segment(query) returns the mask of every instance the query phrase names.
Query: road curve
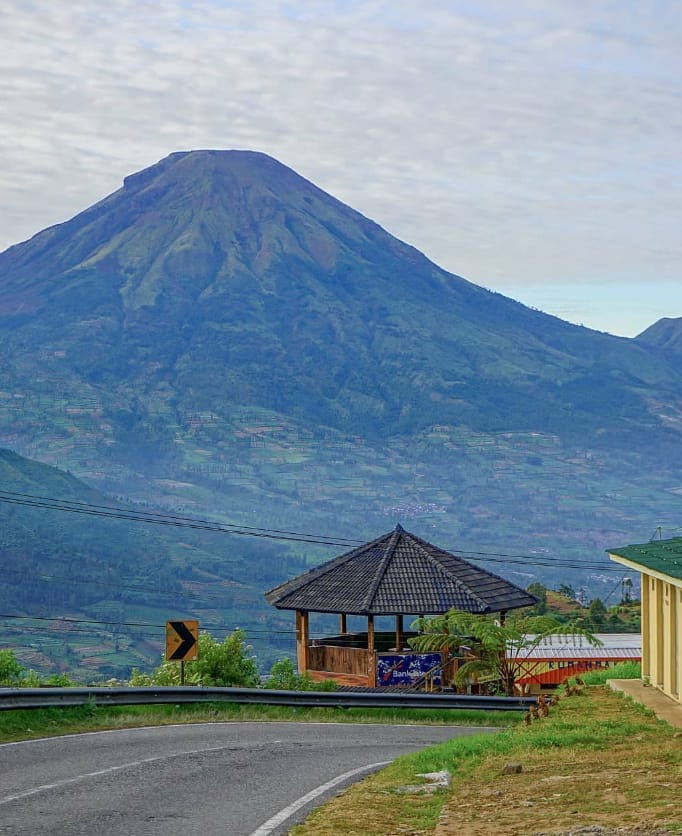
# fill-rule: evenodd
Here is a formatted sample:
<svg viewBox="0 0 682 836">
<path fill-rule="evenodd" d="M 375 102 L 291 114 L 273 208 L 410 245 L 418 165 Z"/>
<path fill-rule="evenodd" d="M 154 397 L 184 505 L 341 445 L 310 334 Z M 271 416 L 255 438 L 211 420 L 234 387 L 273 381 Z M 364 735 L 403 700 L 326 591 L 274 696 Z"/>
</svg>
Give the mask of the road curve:
<svg viewBox="0 0 682 836">
<path fill-rule="evenodd" d="M 284 833 L 341 787 L 396 756 L 458 736 L 478 733 L 482 729 L 450 726 L 406 726 L 288 723 L 210 723 L 100 732 L 0 745 L 0 834 L 66 836 L 101 833 L 110 836 L 185 836 L 196 833 L 205 836 L 271 836 Z"/>
</svg>

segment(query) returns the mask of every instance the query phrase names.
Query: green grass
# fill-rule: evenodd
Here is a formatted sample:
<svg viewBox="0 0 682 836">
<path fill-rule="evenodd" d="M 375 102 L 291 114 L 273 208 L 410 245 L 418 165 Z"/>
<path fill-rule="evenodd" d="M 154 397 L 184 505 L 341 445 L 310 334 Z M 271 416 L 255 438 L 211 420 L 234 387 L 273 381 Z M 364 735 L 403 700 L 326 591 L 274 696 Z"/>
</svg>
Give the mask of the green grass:
<svg viewBox="0 0 682 836">
<path fill-rule="evenodd" d="M 283 706 L 240 705 L 220 703 L 209 703 L 198 705 L 186 705 L 99 707 L 88 705 L 82 707 L 0 711 L 0 743 L 34 738 L 108 729 L 188 723 L 253 721 L 410 724 L 441 725 L 445 724 L 475 726 L 502 727 L 518 722 L 519 713 L 506 711 L 433 710 L 350 709 L 332 708 L 295 708 Z"/>
<path fill-rule="evenodd" d="M 641 679 L 641 663 L 637 662 L 622 662 L 609 669 L 593 670 L 582 675 L 583 682 L 588 685 L 600 685 L 605 684 L 607 680 L 614 679 Z"/>
<path fill-rule="evenodd" d="M 293 829 L 294 836 L 343 836 L 358 833 L 371 836 L 387 833 L 431 833 L 447 802 L 451 825 L 447 833 L 527 833 L 565 831 L 569 825 L 585 824 L 660 823 L 666 826 L 677 820 L 669 783 L 682 767 L 682 754 L 671 727 L 655 718 L 649 710 L 598 686 L 562 700 L 549 717 L 532 722 L 530 726 L 520 723 L 496 733 L 457 738 L 397 759 L 385 769 L 359 783 L 312 814 L 304 824 Z M 446 770 L 452 775 L 452 788 L 427 796 L 399 790 L 425 782 L 419 774 Z M 503 778 L 502 769 L 507 762 L 522 763 L 522 774 Z M 576 820 L 578 810 L 583 821 Z"/>
</svg>

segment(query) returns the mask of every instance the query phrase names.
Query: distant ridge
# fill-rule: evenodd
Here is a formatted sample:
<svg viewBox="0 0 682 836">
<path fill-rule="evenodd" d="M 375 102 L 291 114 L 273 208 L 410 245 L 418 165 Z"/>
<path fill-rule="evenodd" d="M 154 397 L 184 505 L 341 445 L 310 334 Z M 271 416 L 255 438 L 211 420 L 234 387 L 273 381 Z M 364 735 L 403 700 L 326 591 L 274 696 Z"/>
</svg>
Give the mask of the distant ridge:
<svg viewBox="0 0 682 836">
<path fill-rule="evenodd" d="M 678 352 L 682 352 L 682 317 L 672 318 L 665 317 L 659 320 L 650 326 L 635 338 L 640 343 L 664 349 Z"/>
</svg>

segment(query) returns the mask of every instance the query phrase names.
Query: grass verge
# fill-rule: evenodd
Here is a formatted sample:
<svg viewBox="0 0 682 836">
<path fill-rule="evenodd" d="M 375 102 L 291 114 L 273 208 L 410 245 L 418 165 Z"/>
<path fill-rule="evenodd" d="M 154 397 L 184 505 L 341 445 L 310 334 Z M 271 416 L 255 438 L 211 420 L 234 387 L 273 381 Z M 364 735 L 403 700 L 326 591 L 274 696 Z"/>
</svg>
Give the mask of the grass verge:
<svg viewBox="0 0 682 836">
<path fill-rule="evenodd" d="M 618 664 L 613 667 L 605 669 L 597 669 L 584 673 L 581 678 L 584 683 L 588 685 L 595 685 L 604 684 L 610 679 L 641 679 L 641 662 L 623 662 Z M 576 681 L 572 678 L 571 682 Z"/>
<path fill-rule="evenodd" d="M 678 801 L 682 784 L 682 742 L 669 725 L 655 718 L 651 712 L 602 686 L 584 687 L 582 695 L 567 697 L 551 710 L 550 716 L 489 735 L 460 738 L 399 759 L 384 770 L 355 785 L 310 816 L 304 824 L 294 828 L 291 836 L 386 836 L 390 834 L 434 834 L 441 836 L 485 836 L 492 834 L 555 834 L 586 825 L 659 827 L 670 833 L 682 832 Z M 417 774 L 445 770 L 453 775 L 452 789 L 425 795 L 400 789 L 425 783 Z M 511 761 L 522 764 L 521 774 L 503 774 L 503 767 Z"/>
<path fill-rule="evenodd" d="M 365 723 L 488 726 L 502 727 L 518 722 L 519 713 L 506 711 L 375 709 L 304 708 L 246 705 L 242 706 L 229 703 L 210 703 L 198 705 L 182 705 L 99 707 L 90 704 L 83 707 L 0 711 L 0 743 L 42 737 L 110 729 L 203 722 L 240 722 L 251 721 Z"/>
</svg>

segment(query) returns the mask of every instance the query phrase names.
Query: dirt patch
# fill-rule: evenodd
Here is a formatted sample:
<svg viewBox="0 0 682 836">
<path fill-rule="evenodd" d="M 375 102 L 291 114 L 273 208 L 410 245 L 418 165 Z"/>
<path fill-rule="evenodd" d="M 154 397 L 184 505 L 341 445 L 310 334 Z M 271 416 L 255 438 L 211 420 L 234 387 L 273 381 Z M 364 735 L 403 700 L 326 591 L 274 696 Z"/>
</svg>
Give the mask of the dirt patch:
<svg viewBox="0 0 682 836">
<path fill-rule="evenodd" d="M 546 745 L 527 751 L 520 758 L 523 768 L 520 774 L 503 775 L 504 759 L 499 756 L 486 758 L 473 772 L 453 782 L 453 792 L 442 813 L 434 836 L 538 836 L 546 834 L 645 834 L 682 832 L 680 801 L 682 797 L 682 740 L 666 725 L 639 711 L 630 703 L 602 689 L 595 689 L 588 699 L 576 701 L 576 711 L 581 707 L 598 716 L 600 722 L 607 725 L 623 719 L 624 712 L 632 712 L 637 731 L 615 739 L 607 749 L 577 748 L 552 750 L 550 735 Z M 559 727 L 553 733 L 562 734 Z"/>
</svg>

